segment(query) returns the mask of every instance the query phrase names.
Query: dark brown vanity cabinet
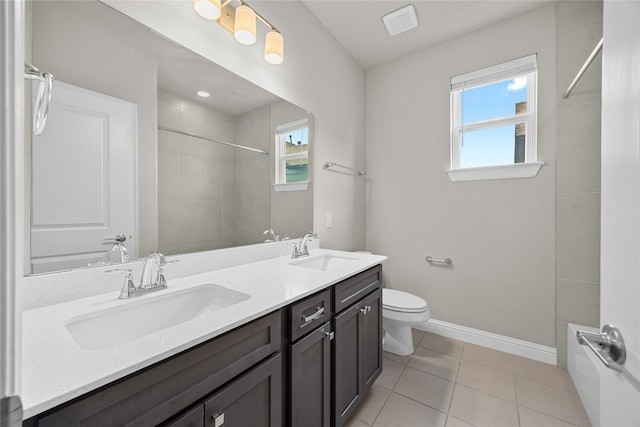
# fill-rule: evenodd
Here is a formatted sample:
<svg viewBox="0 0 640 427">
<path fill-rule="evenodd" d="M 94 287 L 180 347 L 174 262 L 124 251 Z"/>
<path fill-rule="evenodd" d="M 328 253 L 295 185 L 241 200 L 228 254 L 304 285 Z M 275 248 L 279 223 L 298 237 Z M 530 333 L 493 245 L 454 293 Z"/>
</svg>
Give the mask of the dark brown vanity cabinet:
<svg viewBox="0 0 640 427">
<path fill-rule="evenodd" d="M 24 422 L 30 427 L 113 426 L 213 427 L 341 427 L 362 399 L 382 370 L 382 335 L 381 266 L 375 266 L 320 292 L 178 354 L 38 415 Z"/>
<path fill-rule="evenodd" d="M 85 425 L 94 427 L 170 425 L 174 427 L 201 426 L 214 426 L 212 415 L 225 414 L 226 421 L 223 426 L 281 426 L 282 379 L 281 370 L 282 315 L 277 311 L 220 336 L 41 414 L 29 420 L 30 424 L 42 427 L 67 427 Z M 256 412 L 261 416 L 262 424 L 243 424 L 245 412 Z M 200 412 L 204 414 L 200 425 L 195 420 Z"/>
<path fill-rule="evenodd" d="M 381 267 L 377 266 L 334 285 L 332 297 L 328 290 L 308 298 L 292 306 L 290 314 L 290 333 L 293 343 L 289 346 L 290 368 L 290 426 L 295 427 L 341 427 L 359 404 L 382 370 L 382 328 Z M 311 316 L 329 322 L 312 324 L 308 323 Z M 300 330 L 305 328 L 308 334 L 294 342 L 295 337 L 302 336 Z"/>
<path fill-rule="evenodd" d="M 373 286 L 373 291 L 341 312 L 336 314 L 334 321 L 333 366 L 333 395 L 334 427 L 341 427 L 354 411 L 379 375 L 382 370 L 382 292 L 379 282 L 380 267 L 375 267 L 378 271 L 373 275 L 368 276 L 366 282 L 378 281 L 377 285 Z M 372 287 L 366 286 L 371 291 Z M 369 270 L 363 274 L 372 272 Z"/>
</svg>

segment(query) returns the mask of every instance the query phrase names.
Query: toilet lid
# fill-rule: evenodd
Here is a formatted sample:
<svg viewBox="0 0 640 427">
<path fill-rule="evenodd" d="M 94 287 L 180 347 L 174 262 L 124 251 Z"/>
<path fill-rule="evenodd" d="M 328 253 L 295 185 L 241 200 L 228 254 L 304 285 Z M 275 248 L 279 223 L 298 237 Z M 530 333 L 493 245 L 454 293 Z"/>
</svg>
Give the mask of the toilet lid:
<svg viewBox="0 0 640 427">
<path fill-rule="evenodd" d="M 383 288 L 383 307 L 396 311 L 415 312 L 421 312 L 427 310 L 427 302 L 421 298 L 406 292 L 404 292 L 392 289 Z"/>
</svg>

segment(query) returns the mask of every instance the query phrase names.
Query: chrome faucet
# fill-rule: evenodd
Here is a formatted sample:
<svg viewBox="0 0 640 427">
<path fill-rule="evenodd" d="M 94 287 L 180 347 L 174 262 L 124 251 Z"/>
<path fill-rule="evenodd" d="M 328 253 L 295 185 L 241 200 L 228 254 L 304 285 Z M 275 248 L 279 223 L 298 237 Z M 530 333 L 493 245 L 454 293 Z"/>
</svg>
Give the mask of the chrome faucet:
<svg viewBox="0 0 640 427">
<path fill-rule="evenodd" d="M 140 285 L 136 286 L 134 282 L 131 269 L 117 269 L 104 271 L 106 274 L 117 273 L 126 273 L 124 284 L 120 294 L 119 299 L 126 299 L 146 294 L 167 288 L 167 282 L 162 268 L 167 264 L 180 262 L 178 260 L 166 261 L 165 257 L 161 253 L 155 252 L 151 252 L 145 259 L 141 278 Z"/>
<path fill-rule="evenodd" d="M 115 251 L 119 252 L 120 258 L 121 263 L 129 262 L 129 258 L 127 249 L 124 243 L 126 241 L 126 237 L 124 234 L 120 234 L 113 238 L 105 238 L 104 240 L 108 242 L 114 242 L 111 251 Z"/>
<path fill-rule="evenodd" d="M 280 240 L 278 235 L 275 235 L 275 232 L 272 230 L 274 229 L 268 229 L 263 232 L 264 237 L 265 236 L 269 235 L 270 239 L 265 240 L 265 244 L 266 243 L 278 242 Z"/>
<path fill-rule="evenodd" d="M 292 258 L 297 258 L 309 255 L 308 245 L 307 247 L 308 242 L 314 239 L 318 238 L 317 234 L 313 232 L 309 232 L 304 235 L 296 245 L 294 242 L 293 249 Z"/>
</svg>

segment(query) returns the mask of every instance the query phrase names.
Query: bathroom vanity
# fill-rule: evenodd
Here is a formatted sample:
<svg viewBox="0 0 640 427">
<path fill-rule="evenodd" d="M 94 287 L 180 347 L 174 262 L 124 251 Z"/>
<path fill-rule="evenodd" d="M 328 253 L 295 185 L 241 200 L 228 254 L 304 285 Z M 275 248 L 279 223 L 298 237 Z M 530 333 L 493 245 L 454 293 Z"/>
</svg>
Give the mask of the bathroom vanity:
<svg viewBox="0 0 640 427">
<path fill-rule="evenodd" d="M 192 319 L 138 338 L 106 345 L 81 340 L 68 329 L 69 325 L 108 309 L 120 314 L 137 301 L 112 301 L 113 293 L 25 312 L 26 342 L 24 399 L 28 426 L 116 425 L 213 426 L 341 426 L 356 409 L 382 370 L 382 338 L 381 263 L 385 257 L 316 249 L 309 258 L 293 261 L 286 256 L 170 281 L 169 296 L 147 295 L 136 299 L 178 298 L 186 292 L 199 291 L 203 283 L 215 283 L 249 297 L 215 311 L 207 309 Z M 40 351 L 28 337 L 30 333 L 40 334 Z M 47 317 L 49 326 L 41 322 Z"/>
</svg>

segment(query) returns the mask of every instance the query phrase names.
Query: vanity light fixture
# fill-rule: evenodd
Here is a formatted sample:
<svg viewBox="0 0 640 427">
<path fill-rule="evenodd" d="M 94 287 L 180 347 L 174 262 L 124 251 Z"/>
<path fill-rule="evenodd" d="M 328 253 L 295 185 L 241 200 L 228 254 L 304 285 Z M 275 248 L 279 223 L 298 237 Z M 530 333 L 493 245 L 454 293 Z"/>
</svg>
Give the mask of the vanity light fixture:
<svg viewBox="0 0 640 427">
<path fill-rule="evenodd" d="M 231 33 L 238 42 L 244 45 L 252 45 L 256 42 L 257 36 L 256 23 L 258 19 L 269 28 L 265 40 L 264 57 L 266 62 L 277 65 L 283 63 L 284 57 L 284 40 L 282 34 L 268 21 L 257 12 L 243 0 L 226 0 L 221 5 L 219 0 L 194 0 L 194 7 L 197 13 L 207 19 L 216 20 L 219 25 Z M 216 18 L 209 18 L 215 14 L 207 12 L 214 9 L 216 3 L 221 6 L 220 12 Z M 235 8 L 230 4 L 235 1 L 240 5 Z"/>
<path fill-rule="evenodd" d="M 204 18 L 210 20 L 218 20 L 220 17 L 222 8 L 221 4 L 221 0 L 194 0 L 194 8 L 197 13 Z"/>
<path fill-rule="evenodd" d="M 210 93 L 206 91 L 202 90 L 200 90 L 196 92 L 198 96 L 205 98 L 208 98 L 210 95 Z"/>
</svg>

